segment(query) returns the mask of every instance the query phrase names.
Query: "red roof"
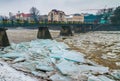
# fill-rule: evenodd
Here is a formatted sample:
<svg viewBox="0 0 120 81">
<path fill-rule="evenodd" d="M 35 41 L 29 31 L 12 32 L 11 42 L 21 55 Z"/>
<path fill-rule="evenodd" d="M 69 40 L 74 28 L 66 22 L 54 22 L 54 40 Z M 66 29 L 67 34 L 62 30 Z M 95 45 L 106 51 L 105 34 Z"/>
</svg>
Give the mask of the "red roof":
<svg viewBox="0 0 120 81">
<path fill-rule="evenodd" d="M 29 14 L 26 14 L 22 13 L 21 15 L 24 17 L 30 17 L 32 15 L 28 13 Z"/>
<path fill-rule="evenodd" d="M 31 15 L 30 13 L 24 14 L 26 13 L 21 13 L 16 15 L 17 16 L 28 17 L 32 16 Z"/>
</svg>

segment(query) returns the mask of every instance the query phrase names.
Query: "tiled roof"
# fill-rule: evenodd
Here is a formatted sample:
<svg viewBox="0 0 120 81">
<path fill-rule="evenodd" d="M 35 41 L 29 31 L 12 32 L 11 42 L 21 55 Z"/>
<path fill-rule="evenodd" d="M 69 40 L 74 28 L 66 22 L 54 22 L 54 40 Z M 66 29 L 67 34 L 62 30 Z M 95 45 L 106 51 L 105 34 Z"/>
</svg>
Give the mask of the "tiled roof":
<svg viewBox="0 0 120 81">
<path fill-rule="evenodd" d="M 26 14 L 22 13 L 22 16 L 25 17 L 30 17 L 32 15 L 28 13 L 29 14 Z"/>
<path fill-rule="evenodd" d="M 16 15 L 17 16 L 28 17 L 32 16 L 31 15 L 30 13 L 24 14 L 26 13 L 21 13 Z"/>
</svg>

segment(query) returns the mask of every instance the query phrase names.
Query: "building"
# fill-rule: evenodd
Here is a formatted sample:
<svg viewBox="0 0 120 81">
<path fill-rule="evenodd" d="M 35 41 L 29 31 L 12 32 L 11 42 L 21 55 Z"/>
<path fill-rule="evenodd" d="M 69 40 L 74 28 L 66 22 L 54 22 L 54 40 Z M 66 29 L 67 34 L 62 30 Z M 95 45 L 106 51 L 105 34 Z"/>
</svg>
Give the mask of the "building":
<svg viewBox="0 0 120 81">
<path fill-rule="evenodd" d="M 64 19 L 65 22 L 79 22 L 83 23 L 84 21 L 84 15 L 80 14 L 73 14 L 71 15 L 66 15 Z"/>
<path fill-rule="evenodd" d="M 79 22 L 83 23 L 84 21 L 84 15 L 80 14 L 64 15 L 66 14 L 64 12 L 59 10 L 54 9 L 50 11 L 48 15 L 48 21 L 51 22 Z"/>
<path fill-rule="evenodd" d="M 90 14 L 86 15 L 84 17 L 84 23 L 94 23 L 95 24 L 100 23 L 101 17 L 101 15 L 97 15 Z"/>
<path fill-rule="evenodd" d="M 48 22 L 48 15 L 40 15 L 39 20 L 41 22 Z"/>
<path fill-rule="evenodd" d="M 65 15 L 65 13 L 64 12 L 59 10 L 54 9 L 50 11 L 48 15 L 48 21 L 51 22 L 60 22 L 64 21 Z"/>
<path fill-rule="evenodd" d="M 29 13 L 17 13 L 15 16 L 15 18 L 20 20 L 23 21 L 25 20 L 29 22 L 33 21 L 32 15 Z"/>
</svg>

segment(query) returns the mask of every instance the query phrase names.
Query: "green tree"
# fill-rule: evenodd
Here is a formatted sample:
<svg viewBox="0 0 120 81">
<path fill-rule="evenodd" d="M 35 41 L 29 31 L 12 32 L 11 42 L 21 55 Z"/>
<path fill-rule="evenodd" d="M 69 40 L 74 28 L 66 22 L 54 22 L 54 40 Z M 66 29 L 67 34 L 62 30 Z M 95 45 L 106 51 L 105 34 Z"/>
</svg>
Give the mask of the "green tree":
<svg viewBox="0 0 120 81">
<path fill-rule="evenodd" d="M 114 24 L 120 24 L 120 6 L 116 8 L 112 17 L 111 18 L 111 23 Z"/>
</svg>

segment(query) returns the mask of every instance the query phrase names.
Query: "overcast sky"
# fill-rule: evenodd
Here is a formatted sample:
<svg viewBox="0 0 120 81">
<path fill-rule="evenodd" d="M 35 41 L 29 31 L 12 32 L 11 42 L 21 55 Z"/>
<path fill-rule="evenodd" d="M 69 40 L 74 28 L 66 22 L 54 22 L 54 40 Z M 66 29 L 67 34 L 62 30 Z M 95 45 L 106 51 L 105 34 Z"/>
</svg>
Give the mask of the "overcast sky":
<svg viewBox="0 0 120 81">
<path fill-rule="evenodd" d="M 79 13 L 86 12 L 96 12 L 94 11 L 84 11 L 82 10 L 91 9 L 101 9 L 107 7 L 105 8 L 111 7 L 115 7 L 120 6 L 120 0 L 0 0 L 0 16 L 1 14 L 4 15 L 8 15 L 9 12 L 17 13 L 18 11 L 22 12 L 29 13 L 30 8 L 33 6 L 37 8 L 39 11 L 40 9 L 40 14 L 49 14 L 47 13 L 53 9 L 56 9 L 64 11 L 67 14 Z"/>
</svg>

